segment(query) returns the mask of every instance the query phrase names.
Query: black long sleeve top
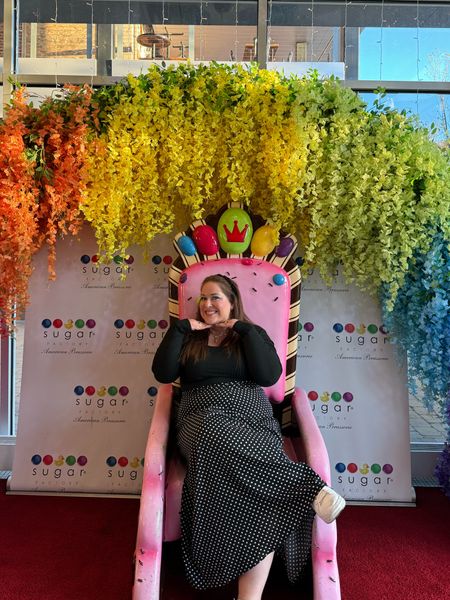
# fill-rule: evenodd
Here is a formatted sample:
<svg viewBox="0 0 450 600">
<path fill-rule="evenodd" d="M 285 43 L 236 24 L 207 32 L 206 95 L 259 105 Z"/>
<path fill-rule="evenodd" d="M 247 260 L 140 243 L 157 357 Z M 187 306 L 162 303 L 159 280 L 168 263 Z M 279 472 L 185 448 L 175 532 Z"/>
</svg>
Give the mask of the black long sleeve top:
<svg viewBox="0 0 450 600">
<path fill-rule="evenodd" d="M 251 381 L 265 387 L 273 385 L 279 378 L 282 372 L 281 364 L 273 343 L 263 328 L 247 322 L 237 321 L 232 329 L 239 334 L 243 360 L 238 361 L 234 353 L 230 353 L 226 347 L 208 347 L 207 356 L 205 360 L 195 362 L 191 359 L 182 365 L 179 359 L 185 338 L 191 331 L 189 319 L 183 319 L 172 325 L 166 333 L 154 357 L 152 369 L 157 380 L 162 383 L 171 383 L 179 377 L 182 389 L 230 381 Z"/>
</svg>

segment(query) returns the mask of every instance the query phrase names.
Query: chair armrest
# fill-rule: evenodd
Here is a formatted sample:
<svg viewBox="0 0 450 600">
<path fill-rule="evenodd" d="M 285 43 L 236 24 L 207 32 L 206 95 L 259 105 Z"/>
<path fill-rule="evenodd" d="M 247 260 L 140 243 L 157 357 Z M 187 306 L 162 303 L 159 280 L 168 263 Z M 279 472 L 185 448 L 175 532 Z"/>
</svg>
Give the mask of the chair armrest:
<svg viewBox="0 0 450 600">
<path fill-rule="evenodd" d="M 169 383 L 159 388 L 146 447 L 143 478 L 135 555 L 135 578 L 133 592 L 133 600 L 157 600 L 159 596 L 163 527 L 164 502 L 166 471 L 166 457 L 172 398 L 172 387 Z"/>
<path fill-rule="evenodd" d="M 321 433 L 310 407 L 306 392 L 300 388 L 296 388 L 292 403 L 305 453 L 305 462 L 330 486 L 331 478 L 328 453 Z"/>
<path fill-rule="evenodd" d="M 181 536 L 180 516 L 181 510 L 181 502 L 183 485 L 186 473 L 186 467 L 180 456 L 177 452 L 173 452 L 166 469 L 166 484 L 165 497 L 164 520 L 164 527 L 163 542 L 178 540 Z"/>
<path fill-rule="evenodd" d="M 336 523 L 327 524 L 319 518 L 315 518 L 313 526 L 312 549 L 314 600 L 337 600 L 341 599 L 339 574 L 336 554 L 337 536 Z M 305 462 L 329 485 L 331 481 L 330 469 L 328 453 L 321 433 L 309 404 L 305 390 L 296 388 L 293 400 L 293 406 L 302 441 Z"/>
</svg>

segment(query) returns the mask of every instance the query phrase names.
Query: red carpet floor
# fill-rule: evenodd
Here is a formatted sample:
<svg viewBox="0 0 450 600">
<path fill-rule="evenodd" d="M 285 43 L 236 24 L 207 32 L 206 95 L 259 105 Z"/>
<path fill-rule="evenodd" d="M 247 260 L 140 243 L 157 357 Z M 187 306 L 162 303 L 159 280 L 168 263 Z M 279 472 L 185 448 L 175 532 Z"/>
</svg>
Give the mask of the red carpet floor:
<svg viewBox="0 0 450 600">
<path fill-rule="evenodd" d="M 416 508 L 378 507 L 348 507 L 338 519 L 338 556 L 343 600 L 441 600 L 450 599 L 450 501 L 439 489 L 427 488 L 416 488 L 417 504 Z"/>
<path fill-rule="evenodd" d="M 0 484 L 0 600 L 127 600 L 131 599 L 132 563 L 139 501 L 133 500 L 29 496 L 6 496 L 4 480 Z M 450 596 L 450 502 L 439 489 L 418 488 L 416 508 L 348 507 L 339 518 L 339 542 L 338 555 L 343 600 L 447 600 Z M 165 563 L 162 600 L 197 600 L 211 598 L 215 600 L 232 600 L 234 587 L 210 592 L 196 593 L 188 587 L 182 575 L 178 544 L 168 544 L 165 549 Z M 311 596 L 305 586 L 292 587 L 287 584 L 280 566 L 275 565 L 263 600 L 305 600 Z"/>
</svg>

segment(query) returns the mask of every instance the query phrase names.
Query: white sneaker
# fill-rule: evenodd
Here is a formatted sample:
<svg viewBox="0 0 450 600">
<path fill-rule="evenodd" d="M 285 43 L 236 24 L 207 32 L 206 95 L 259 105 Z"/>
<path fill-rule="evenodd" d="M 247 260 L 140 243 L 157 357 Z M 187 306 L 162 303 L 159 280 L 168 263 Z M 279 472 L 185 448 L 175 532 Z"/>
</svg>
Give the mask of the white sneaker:
<svg viewBox="0 0 450 600">
<path fill-rule="evenodd" d="M 329 523 L 333 522 L 344 508 L 346 504 L 345 499 L 328 486 L 324 486 L 318 494 L 313 502 L 312 506 L 317 515 L 324 521 L 329 524 Z"/>
</svg>

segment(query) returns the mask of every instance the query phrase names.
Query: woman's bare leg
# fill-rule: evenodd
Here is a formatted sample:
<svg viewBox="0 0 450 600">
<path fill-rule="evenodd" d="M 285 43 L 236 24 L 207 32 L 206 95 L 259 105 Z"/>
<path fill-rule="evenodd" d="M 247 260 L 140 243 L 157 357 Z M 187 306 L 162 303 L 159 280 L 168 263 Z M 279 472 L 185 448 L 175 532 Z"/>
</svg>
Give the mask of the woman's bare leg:
<svg viewBox="0 0 450 600">
<path fill-rule="evenodd" d="M 238 600 L 260 600 L 267 580 L 274 556 L 274 552 L 272 552 L 254 567 L 240 576 L 238 583 Z"/>
</svg>

